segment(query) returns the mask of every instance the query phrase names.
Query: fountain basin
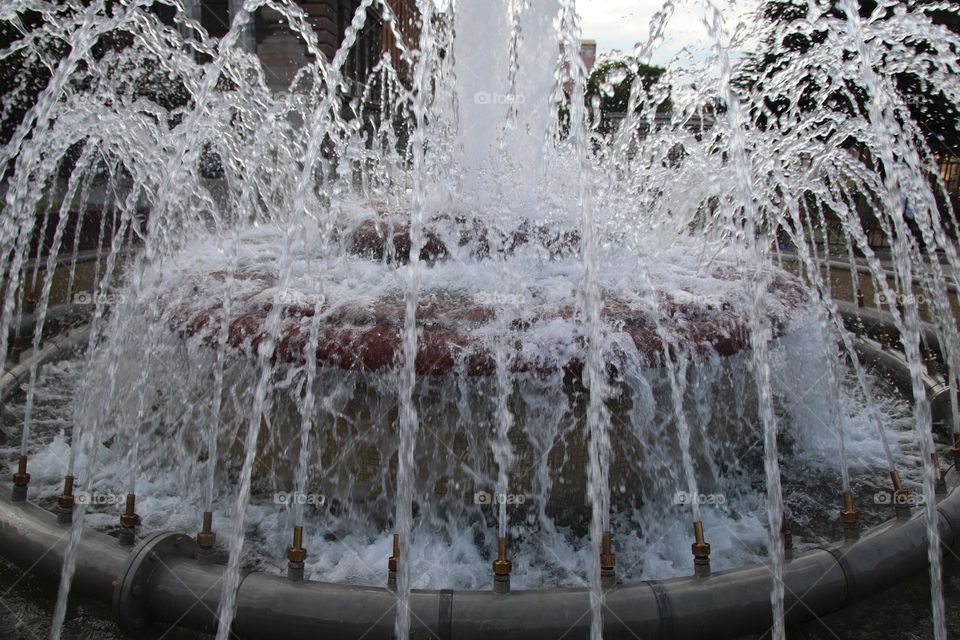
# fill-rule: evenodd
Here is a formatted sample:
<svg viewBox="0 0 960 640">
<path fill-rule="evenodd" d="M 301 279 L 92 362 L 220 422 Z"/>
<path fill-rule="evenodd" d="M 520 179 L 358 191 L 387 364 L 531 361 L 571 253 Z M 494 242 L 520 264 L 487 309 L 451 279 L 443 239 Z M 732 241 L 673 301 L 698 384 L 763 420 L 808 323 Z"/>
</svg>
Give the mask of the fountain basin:
<svg viewBox="0 0 960 640">
<path fill-rule="evenodd" d="M 81 539 L 74 585 L 91 598 L 112 603 L 122 629 L 139 637 L 170 624 L 209 633 L 215 631 L 223 567 L 194 560 L 195 542 L 181 533 L 150 534 L 131 552 L 106 535 L 88 528 Z M 723 639 L 764 631 L 772 623 L 769 602 L 772 574 L 766 566 L 756 565 L 714 574 L 708 578 L 681 578 L 616 586 L 605 593 L 604 638 Z M 895 519 L 876 528 L 854 544 L 832 546 L 803 553 L 787 563 L 784 573 L 788 625 L 821 616 L 891 587 L 909 575 L 926 568 L 926 537 L 920 513 L 909 519 Z M 395 595 L 387 589 L 315 582 L 296 582 L 256 572 L 245 576 L 240 585 L 235 626 L 248 639 L 342 637 L 392 638 Z M 567 632 L 581 636 L 589 631 L 589 591 L 585 589 L 521 590 L 505 595 L 479 591 L 414 590 L 410 598 L 414 619 L 410 637 L 552 639 Z M 29 503 L 12 503 L 5 494 L 0 499 L 0 542 L 9 560 L 52 582 L 58 580 L 69 528 L 58 523 L 53 515 Z M 947 477 L 952 491 L 937 504 L 941 541 L 946 548 L 957 548 L 960 540 L 960 496 L 954 471 Z"/>
</svg>

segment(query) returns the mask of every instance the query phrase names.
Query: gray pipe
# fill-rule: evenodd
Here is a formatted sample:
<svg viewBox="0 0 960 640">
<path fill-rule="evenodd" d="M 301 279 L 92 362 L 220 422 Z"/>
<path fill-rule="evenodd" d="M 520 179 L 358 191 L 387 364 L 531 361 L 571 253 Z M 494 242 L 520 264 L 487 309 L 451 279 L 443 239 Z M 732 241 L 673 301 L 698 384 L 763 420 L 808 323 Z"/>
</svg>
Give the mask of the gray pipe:
<svg viewBox="0 0 960 640">
<path fill-rule="evenodd" d="M 73 591 L 113 605 L 119 625 L 127 632 L 141 638 L 151 626 L 165 628 L 172 624 L 210 634 L 216 630 L 223 566 L 197 562 L 195 541 L 181 533 L 153 533 L 131 552 L 106 534 L 85 528 L 79 547 Z M 702 578 L 689 577 L 619 586 L 605 593 L 604 636 L 610 640 L 641 638 L 670 640 L 732 638 L 767 630 L 772 622 L 770 600 L 773 573 L 764 565 L 752 565 Z M 371 640 L 392 639 L 396 599 L 387 588 L 288 580 L 278 576 L 252 572 L 240 582 L 234 629 L 244 639 L 351 638 L 362 636 Z M 789 561 L 785 570 L 787 624 L 793 624 L 829 613 L 894 586 L 909 575 L 927 567 L 925 526 L 922 517 L 886 522 L 853 544 L 810 550 Z M 504 595 L 486 591 L 414 590 L 411 596 L 412 638 L 527 640 L 554 640 L 559 636 L 582 637 L 590 626 L 590 595 L 586 589 L 519 590 Z M 0 548 L 5 557 L 38 577 L 53 582 L 58 581 L 70 529 L 45 510 L 29 503 L 13 503 L 6 494 L 0 497 Z M 937 505 L 942 543 L 955 548 L 960 540 L 960 489 L 956 488 Z M 45 363 L 65 356 L 87 342 L 86 330 L 48 342 L 36 357 Z M 890 372 L 903 372 L 903 357 L 863 340 L 857 349 Z M 0 379 L 0 398 L 6 398 L 30 366 L 26 361 Z M 937 380 L 927 379 L 929 393 L 936 395 Z M 950 485 L 956 485 L 956 472 L 950 472 Z"/>
<path fill-rule="evenodd" d="M 195 543 L 184 534 L 162 533 L 149 537 L 130 554 L 110 536 L 87 529 L 81 541 L 73 590 L 99 600 L 113 603 L 123 629 L 141 636 L 144 627 L 175 625 L 203 632 L 215 631 L 223 567 L 194 561 Z M 764 631 L 771 623 L 770 592 L 773 575 L 765 565 L 753 565 L 700 578 L 680 578 L 614 587 L 606 595 L 604 635 L 611 640 L 640 637 L 678 640 L 735 637 Z M 253 572 L 240 582 L 235 630 L 243 639 L 354 638 L 362 635 L 371 640 L 393 638 L 395 596 L 385 588 L 310 582 L 293 582 L 281 577 Z M 787 622 L 793 624 L 832 612 L 887 589 L 927 566 L 924 522 L 919 513 L 911 520 L 894 520 L 876 528 L 856 543 L 811 550 L 788 562 L 785 571 Z M 489 591 L 414 590 L 411 599 L 414 638 L 553 640 L 563 634 L 580 638 L 589 629 L 589 592 L 584 589 L 519 590 L 503 596 Z M 52 582 L 58 579 L 69 529 L 40 507 L 0 499 L 0 544 L 9 560 Z M 949 547 L 957 546 L 960 527 L 960 490 L 955 489 L 938 504 L 941 539 Z M 136 626 L 130 612 L 138 612 L 140 626 Z"/>
</svg>

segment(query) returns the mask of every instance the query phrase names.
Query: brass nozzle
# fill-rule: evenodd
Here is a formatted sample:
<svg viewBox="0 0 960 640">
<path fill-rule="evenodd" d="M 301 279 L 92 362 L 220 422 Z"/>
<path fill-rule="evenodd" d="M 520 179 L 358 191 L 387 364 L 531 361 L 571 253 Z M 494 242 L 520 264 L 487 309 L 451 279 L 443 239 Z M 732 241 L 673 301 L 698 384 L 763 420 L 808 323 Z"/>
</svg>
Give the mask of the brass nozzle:
<svg viewBox="0 0 960 640">
<path fill-rule="evenodd" d="M 73 508 L 75 501 L 73 493 L 74 485 L 74 475 L 66 475 L 64 479 L 64 485 L 63 492 L 57 499 L 58 506 L 63 509 L 69 509 Z"/>
<path fill-rule="evenodd" d="M 903 486 L 898 471 L 895 469 L 890 471 L 891 480 L 893 485 L 894 492 L 893 490 L 895 500 L 900 500 L 904 501 L 908 495 L 907 491 Z"/>
<path fill-rule="evenodd" d="M 22 487 L 26 487 L 29 483 L 31 475 L 27 471 L 27 456 L 21 455 L 18 460 L 18 470 L 13 476 L 13 482 L 15 486 Z"/>
<path fill-rule="evenodd" d="M 780 530 L 783 542 L 784 550 L 786 552 L 792 552 L 793 548 L 792 532 L 790 530 L 786 517 L 783 517 L 781 524 L 781 530 Z"/>
<path fill-rule="evenodd" d="M 202 549 L 210 550 L 214 545 L 216 540 L 216 536 L 212 529 L 212 520 L 213 514 L 209 511 L 204 511 L 202 518 L 202 530 L 197 534 L 196 539 L 198 546 Z"/>
<path fill-rule="evenodd" d="M 859 515 L 855 508 L 852 491 L 846 489 L 843 493 L 843 501 L 844 505 L 840 516 L 842 523 L 850 525 L 856 525 L 859 521 Z"/>
<path fill-rule="evenodd" d="M 303 526 L 295 526 L 293 530 L 293 541 L 292 546 L 288 548 L 287 553 L 288 561 L 294 563 L 301 563 L 305 561 L 307 553 L 302 544 L 303 540 Z"/>
<path fill-rule="evenodd" d="M 945 480 L 945 473 L 940 464 L 938 455 L 936 451 L 931 453 L 931 459 L 933 466 L 936 470 L 938 480 L 942 481 Z"/>
<path fill-rule="evenodd" d="M 126 495 L 125 512 L 120 517 L 120 521 L 122 526 L 127 529 L 132 529 L 139 525 L 141 521 L 140 517 L 135 513 L 135 503 L 136 501 L 135 494 L 131 493 Z"/>
<path fill-rule="evenodd" d="M 388 570 L 391 572 L 396 572 L 397 570 L 400 553 L 400 545 L 399 534 L 394 533 L 393 536 L 393 555 L 388 558 Z"/>
<path fill-rule="evenodd" d="M 691 545 L 692 552 L 695 558 L 708 558 L 710 553 L 710 546 L 705 540 L 703 530 L 703 526 L 701 521 L 695 521 L 694 526 L 695 542 Z"/>
<path fill-rule="evenodd" d="M 493 571 L 495 576 L 508 576 L 511 572 L 512 568 L 512 564 L 507 557 L 507 537 L 498 537 L 497 541 L 498 553 L 497 559 L 493 563 Z"/>
<path fill-rule="evenodd" d="M 615 570 L 615 556 L 612 552 L 612 538 L 610 532 L 604 532 L 602 538 L 602 546 L 600 556 L 600 565 L 601 571 L 611 571 Z"/>
</svg>

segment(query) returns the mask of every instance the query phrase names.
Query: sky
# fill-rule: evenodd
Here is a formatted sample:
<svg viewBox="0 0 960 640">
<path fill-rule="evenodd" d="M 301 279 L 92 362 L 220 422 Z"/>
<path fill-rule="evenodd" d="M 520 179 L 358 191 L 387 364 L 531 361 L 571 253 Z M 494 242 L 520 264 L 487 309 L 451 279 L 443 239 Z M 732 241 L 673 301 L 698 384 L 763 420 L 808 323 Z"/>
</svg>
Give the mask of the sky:
<svg viewBox="0 0 960 640">
<path fill-rule="evenodd" d="M 664 0 L 577 0 L 577 8 L 581 18 L 581 32 L 584 39 L 597 40 L 598 54 L 617 49 L 626 52 L 632 52 L 637 41 L 644 43 L 648 40 L 650 18 L 662 8 Z M 707 57 L 710 40 L 707 30 L 702 21 L 703 5 L 697 0 L 676 0 L 676 9 L 668 25 L 662 45 L 655 50 L 652 57 L 654 63 L 664 65 L 675 55 L 686 47 L 697 60 Z M 756 4 L 756 0 L 736 0 L 735 7 L 731 13 L 743 19 Z M 730 6 L 729 0 L 717 0 L 718 5 Z"/>
</svg>

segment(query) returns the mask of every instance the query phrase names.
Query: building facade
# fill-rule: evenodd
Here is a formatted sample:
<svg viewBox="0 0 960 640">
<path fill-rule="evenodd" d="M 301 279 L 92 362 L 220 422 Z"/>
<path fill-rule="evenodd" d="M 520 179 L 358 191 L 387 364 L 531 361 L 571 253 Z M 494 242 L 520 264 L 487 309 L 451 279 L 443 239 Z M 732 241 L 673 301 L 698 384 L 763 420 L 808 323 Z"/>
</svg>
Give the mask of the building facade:
<svg viewBox="0 0 960 640">
<path fill-rule="evenodd" d="M 395 67 L 402 72 L 404 67 L 400 54 L 401 49 L 415 48 L 419 32 L 415 0 L 387 0 L 394 17 L 392 23 L 383 19 L 383 10 L 370 8 L 363 28 L 358 34 L 344 65 L 344 75 L 349 96 L 360 96 L 363 91 L 363 85 L 369 73 L 384 55 L 389 56 Z M 300 36 L 292 31 L 284 15 L 273 9 L 265 7 L 258 10 L 240 38 L 240 46 L 260 57 L 268 85 L 275 91 L 287 90 L 297 71 L 312 61 L 310 50 Z M 316 37 L 316 46 L 329 62 L 333 59 L 360 4 L 361 0 L 303 0 L 298 3 Z M 243 0 L 195 0 L 185 5 L 186 12 L 213 37 L 223 37 L 228 31 L 234 16 L 242 8 Z"/>
</svg>

